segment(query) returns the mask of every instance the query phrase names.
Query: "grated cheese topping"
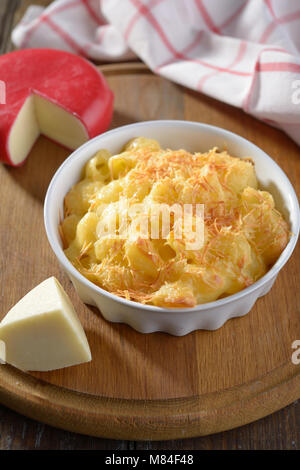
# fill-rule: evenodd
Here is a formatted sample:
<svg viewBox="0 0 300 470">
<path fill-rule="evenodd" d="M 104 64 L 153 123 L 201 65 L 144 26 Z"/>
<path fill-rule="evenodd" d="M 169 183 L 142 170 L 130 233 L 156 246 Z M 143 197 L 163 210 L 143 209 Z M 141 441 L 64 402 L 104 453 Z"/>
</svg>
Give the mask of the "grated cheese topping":
<svg viewBox="0 0 300 470">
<path fill-rule="evenodd" d="M 288 242 L 290 234 L 288 225 L 281 214 L 275 207 L 272 195 L 265 191 L 259 190 L 253 162 L 250 158 L 238 158 L 216 148 L 204 153 L 191 153 L 184 150 L 161 149 L 157 141 L 140 137 L 130 141 L 118 155 L 112 155 L 106 150 L 99 150 L 86 164 L 80 181 L 71 188 L 64 200 L 64 218 L 59 227 L 65 254 L 77 269 L 92 282 L 118 296 L 141 303 L 173 308 L 184 308 L 211 301 L 235 293 L 252 284 L 267 272 L 271 265 L 276 261 Z M 196 204 L 203 204 L 204 241 L 202 247 L 195 249 L 188 248 L 186 234 L 181 238 L 176 237 L 177 222 L 172 214 L 167 234 L 162 235 L 161 220 L 158 224 L 158 238 L 153 238 L 151 230 L 151 209 L 155 204 L 177 205 L 182 208 L 187 204 L 192 205 L 193 224 L 197 222 Z M 123 231 L 122 221 L 125 211 L 128 216 L 126 238 Z M 110 233 L 99 233 L 99 224 L 110 228 Z M 127 211 L 136 204 L 140 204 L 138 213 Z"/>
</svg>

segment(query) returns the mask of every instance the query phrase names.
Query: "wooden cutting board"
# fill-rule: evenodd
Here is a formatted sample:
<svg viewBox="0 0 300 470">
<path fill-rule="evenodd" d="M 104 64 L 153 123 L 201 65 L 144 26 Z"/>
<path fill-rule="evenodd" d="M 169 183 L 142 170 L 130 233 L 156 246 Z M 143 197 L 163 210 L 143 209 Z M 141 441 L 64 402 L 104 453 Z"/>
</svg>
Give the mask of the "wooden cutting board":
<svg viewBox="0 0 300 470">
<path fill-rule="evenodd" d="M 198 436 L 221 431 L 245 424 L 274 412 L 300 397 L 300 367 L 291 362 L 293 340 L 300 339 L 299 246 L 280 274 L 271 292 L 260 300 L 246 317 L 230 320 L 218 331 L 196 331 L 184 337 L 173 337 L 164 333 L 140 334 L 125 325 L 107 323 L 96 309 L 82 304 L 67 277 L 60 269 L 46 239 L 43 222 L 43 203 L 48 184 L 57 168 L 68 155 L 68 151 L 41 137 L 37 142 L 24 166 L 18 168 L 0 167 L 1 220 L 0 224 L 1 318 L 28 291 L 47 277 L 54 275 L 60 280 L 73 301 L 87 334 L 93 356 L 91 363 L 48 373 L 25 374 L 8 365 L 0 365 L 0 402 L 27 416 L 67 430 L 103 437 L 121 439 L 171 439 Z M 131 63 L 101 67 L 115 93 L 115 112 L 111 128 L 138 121 L 157 119 L 185 119 L 217 125 L 239 134 L 254 142 L 274 158 L 287 174 L 297 191 L 300 187 L 300 150 L 287 136 L 232 107 L 176 85 L 154 75 L 142 64 Z"/>
</svg>

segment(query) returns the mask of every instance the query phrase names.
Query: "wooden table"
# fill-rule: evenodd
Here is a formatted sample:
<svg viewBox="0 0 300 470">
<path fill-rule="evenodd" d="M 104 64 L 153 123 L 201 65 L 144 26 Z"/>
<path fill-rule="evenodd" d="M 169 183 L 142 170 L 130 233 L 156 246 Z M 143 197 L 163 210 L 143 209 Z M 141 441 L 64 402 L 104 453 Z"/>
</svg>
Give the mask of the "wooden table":
<svg viewBox="0 0 300 470">
<path fill-rule="evenodd" d="M 284 409 L 255 423 L 230 431 L 200 438 L 173 441 L 155 442 L 145 442 L 117 441 L 93 438 L 62 431 L 31 420 L 15 413 L 0 405 L 0 449 L 84 449 L 133 450 L 143 449 L 152 450 L 173 450 L 220 449 L 300 449 L 300 405 L 298 401 Z M 10 39 L 10 33 L 13 26 L 22 16 L 28 5 L 33 3 L 43 5 L 50 4 L 49 0 L 43 0 L 32 2 L 25 0 L 0 0 L 0 53 L 5 53 L 13 48 Z"/>
</svg>

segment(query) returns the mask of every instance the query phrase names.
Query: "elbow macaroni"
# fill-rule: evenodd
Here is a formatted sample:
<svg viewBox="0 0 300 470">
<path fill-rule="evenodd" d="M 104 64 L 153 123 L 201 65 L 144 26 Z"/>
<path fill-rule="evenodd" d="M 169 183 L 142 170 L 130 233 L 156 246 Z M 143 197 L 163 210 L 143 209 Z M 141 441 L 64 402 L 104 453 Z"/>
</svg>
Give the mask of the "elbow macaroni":
<svg viewBox="0 0 300 470">
<path fill-rule="evenodd" d="M 163 150 L 156 141 L 140 137 L 129 142 L 120 154 L 112 156 L 105 150 L 101 150 L 88 161 L 83 170 L 81 181 L 71 188 L 64 200 L 64 218 L 60 227 L 66 255 L 76 268 L 87 278 L 102 288 L 127 299 L 164 307 L 176 308 L 193 307 L 198 304 L 212 301 L 239 291 L 258 280 L 276 260 L 287 244 L 289 237 L 289 228 L 282 216 L 275 208 L 273 198 L 268 192 L 259 190 L 253 163 L 248 159 L 239 159 L 215 148 L 205 153 L 190 153 L 184 150 Z M 171 204 L 204 204 L 204 245 L 199 249 L 188 249 L 182 240 L 176 239 L 172 218 L 167 236 L 162 238 L 158 222 L 158 237 L 151 238 L 149 209 L 156 203 Z M 129 209 L 136 203 L 140 204 L 141 212 L 129 214 L 126 238 L 122 237 L 123 230 L 124 200 L 129 204 Z M 99 222 L 110 229 L 110 234 L 98 232 Z"/>
</svg>

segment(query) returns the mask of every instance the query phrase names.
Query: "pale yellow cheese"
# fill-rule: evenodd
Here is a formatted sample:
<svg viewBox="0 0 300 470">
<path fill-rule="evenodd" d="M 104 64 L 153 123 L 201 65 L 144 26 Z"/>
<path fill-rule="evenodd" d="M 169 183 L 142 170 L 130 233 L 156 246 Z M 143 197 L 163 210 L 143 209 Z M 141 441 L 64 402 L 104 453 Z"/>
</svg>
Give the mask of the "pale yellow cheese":
<svg viewBox="0 0 300 470">
<path fill-rule="evenodd" d="M 85 128 L 81 121 L 74 115 L 48 100 L 38 95 L 34 95 L 35 113 L 40 133 L 53 140 L 70 149 L 76 149 L 89 139 L 89 137 Z"/>
<path fill-rule="evenodd" d="M 14 123 L 11 130 L 8 143 L 10 154 L 15 164 L 22 162 L 27 156 L 39 135 L 42 134 L 70 149 L 75 149 L 87 141 L 89 137 L 86 130 L 80 120 L 74 115 L 65 110 L 59 106 L 40 96 L 32 94 L 27 98 Z"/>
<path fill-rule="evenodd" d="M 26 100 L 17 117 L 11 129 L 8 144 L 10 153 L 15 164 L 22 162 L 27 156 L 40 133 L 35 113 L 34 102 L 33 96 L 29 96 Z"/>
<path fill-rule="evenodd" d="M 85 333 L 73 306 L 69 298 L 58 281 L 53 276 L 37 286 L 23 297 L 5 316 L 0 325 L 0 342 L 4 343 L 0 349 L 0 359 L 22 370 L 41 371 L 48 371 L 75 365 L 86 362 L 91 361 L 91 353 Z"/>
<path fill-rule="evenodd" d="M 5 362 L 6 355 L 5 350 L 6 350 L 5 345 L 5 344 L 1 339 L 0 341 L 0 364 L 4 364 Z"/>
</svg>

